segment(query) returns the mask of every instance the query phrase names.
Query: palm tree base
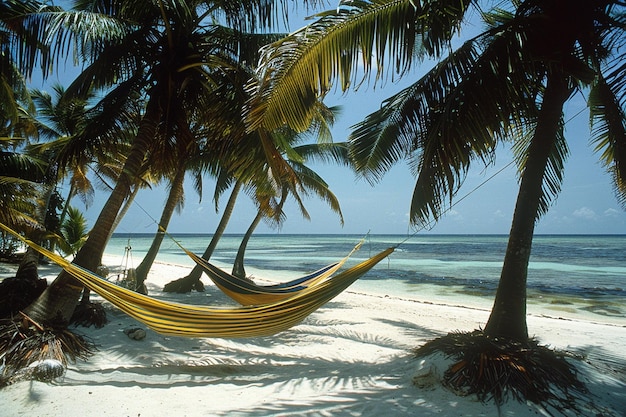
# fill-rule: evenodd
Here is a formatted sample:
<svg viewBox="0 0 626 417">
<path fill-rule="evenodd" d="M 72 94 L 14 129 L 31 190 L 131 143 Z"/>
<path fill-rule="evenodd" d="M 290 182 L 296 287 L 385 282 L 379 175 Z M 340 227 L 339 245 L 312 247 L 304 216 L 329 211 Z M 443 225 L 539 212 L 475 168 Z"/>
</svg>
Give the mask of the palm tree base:
<svg viewBox="0 0 626 417">
<path fill-rule="evenodd" d="M 437 353 L 442 353 L 455 361 L 443 374 L 442 384 L 461 396 L 476 395 L 481 402 L 494 401 L 499 407 L 510 397 L 521 402 L 529 401 L 545 408 L 551 408 L 560 412 L 575 408 L 576 400 L 586 393 L 585 385 L 578 379 L 574 366 L 565 359 L 572 356 L 540 345 L 535 339 L 529 339 L 523 342 L 491 337 L 478 330 L 473 332 L 455 332 L 431 341 L 413 351 L 417 356 L 422 357 Z"/>
<path fill-rule="evenodd" d="M 39 278 L 35 272 L 35 275 L 16 277 L 12 277 L 6 278 L 0 282 L 0 318 L 7 318 L 18 313 L 29 305 L 39 297 L 47 287 L 47 279 Z"/>
<path fill-rule="evenodd" d="M 97 303 L 89 301 L 81 301 L 76 307 L 69 323 L 79 326 L 88 327 L 93 326 L 96 328 L 102 328 L 108 321 L 106 314 L 106 312 L 101 303 Z"/>
<path fill-rule="evenodd" d="M 198 279 L 190 275 L 185 277 L 174 280 L 166 284 L 163 289 L 164 292 L 177 293 L 189 293 L 193 289 L 199 292 L 205 292 L 204 284 Z"/>
<path fill-rule="evenodd" d="M 22 314 L 20 319 L 5 319 L 0 322 L 0 355 L 3 359 L 3 363 L 0 367 L 0 388 L 15 382 L 28 379 L 46 381 L 62 376 L 68 363 L 74 362 L 78 359 L 86 359 L 94 353 L 96 348 L 92 342 L 68 330 L 66 324 L 50 325 L 44 327 Z"/>
</svg>

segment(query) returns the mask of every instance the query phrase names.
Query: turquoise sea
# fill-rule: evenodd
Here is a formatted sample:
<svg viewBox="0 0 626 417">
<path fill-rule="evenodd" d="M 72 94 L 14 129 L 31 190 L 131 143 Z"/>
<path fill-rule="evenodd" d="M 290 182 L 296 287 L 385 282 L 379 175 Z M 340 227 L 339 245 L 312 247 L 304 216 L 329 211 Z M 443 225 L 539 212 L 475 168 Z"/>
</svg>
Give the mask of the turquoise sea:
<svg viewBox="0 0 626 417">
<path fill-rule="evenodd" d="M 398 235 L 368 235 L 360 251 L 353 255 L 348 265 L 364 259 L 387 247 L 401 243 L 395 252 L 352 286 L 350 290 L 438 303 L 460 304 L 483 308 L 491 308 L 499 277 L 508 237 L 501 235 L 417 235 L 409 237 Z M 534 238 L 528 278 L 528 308 L 530 313 L 569 317 L 583 315 L 589 318 L 626 324 L 626 235 L 539 235 Z M 267 234 L 252 236 L 246 252 L 246 270 L 254 279 L 279 281 L 298 277 L 339 259 L 346 255 L 364 237 L 355 235 L 299 235 Z M 193 267 L 193 263 L 176 244 L 175 240 L 190 250 L 202 255 L 212 236 L 203 234 L 180 234 L 165 238 L 157 261 Z M 152 234 L 115 234 L 106 249 L 107 254 L 123 257 L 121 267 L 137 267 L 152 241 Z M 231 234 L 222 238 L 211 259 L 216 264 L 227 269 L 232 265 L 242 236 Z"/>
</svg>

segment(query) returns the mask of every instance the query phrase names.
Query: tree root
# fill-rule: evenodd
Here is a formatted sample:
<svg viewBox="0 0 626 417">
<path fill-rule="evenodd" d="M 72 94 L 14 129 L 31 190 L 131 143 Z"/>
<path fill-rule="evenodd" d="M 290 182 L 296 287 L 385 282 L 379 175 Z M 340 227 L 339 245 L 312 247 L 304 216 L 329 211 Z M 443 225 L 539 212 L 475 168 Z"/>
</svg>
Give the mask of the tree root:
<svg viewBox="0 0 626 417">
<path fill-rule="evenodd" d="M 189 293 L 193 289 L 199 292 L 204 292 L 205 290 L 204 286 L 200 279 L 196 279 L 191 276 L 187 276 L 172 281 L 166 284 L 163 289 L 164 292 L 177 293 Z"/>
</svg>

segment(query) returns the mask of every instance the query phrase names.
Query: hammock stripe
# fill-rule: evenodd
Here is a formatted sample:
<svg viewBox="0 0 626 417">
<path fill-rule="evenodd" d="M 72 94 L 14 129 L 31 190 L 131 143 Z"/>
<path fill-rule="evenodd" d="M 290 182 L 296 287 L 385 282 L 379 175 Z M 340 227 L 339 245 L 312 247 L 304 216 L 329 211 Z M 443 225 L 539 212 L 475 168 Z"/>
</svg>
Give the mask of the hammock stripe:
<svg viewBox="0 0 626 417">
<path fill-rule="evenodd" d="M 191 305 L 165 301 L 146 296 L 116 285 L 108 281 L 23 237 L 0 222 L 0 228 L 13 235 L 57 264 L 88 288 L 116 306 L 125 313 L 161 334 L 190 337 L 220 337 L 229 338 L 267 336 L 286 330 L 298 324 L 316 310 L 337 296 L 359 278 L 394 251 L 396 247 L 391 247 L 356 265 L 313 286 L 307 287 L 292 297 L 269 304 L 231 308 L 220 308 Z"/>
</svg>

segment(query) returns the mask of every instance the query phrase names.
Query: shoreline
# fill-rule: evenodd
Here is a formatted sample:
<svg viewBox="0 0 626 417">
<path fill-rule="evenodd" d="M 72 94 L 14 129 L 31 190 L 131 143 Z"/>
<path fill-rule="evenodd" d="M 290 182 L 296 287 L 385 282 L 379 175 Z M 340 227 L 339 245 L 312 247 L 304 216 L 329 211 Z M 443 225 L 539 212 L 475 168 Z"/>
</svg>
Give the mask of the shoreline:
<svg viewBox="0 0 626 417">
<path fill-rule="evenodd" d="M 608 324 L 619 327 L 626 327 L 626 317 L 595 313 L 588 309 L 589 303 L 587 299 L 579 300 L 575 295 L 554 297 L 540 295 L 536 298 L 530 296 L 528 300 L 528 316 L 543 316 L 558 319 L 590 322 L 600 324 Z M 446 306 L 456 306 L 490 312 L 493 302 L 493 295 L 483 296 L 477 295 L 458 290 L 453 286 L 440 286 L 428 284 L 413 284 L 417 287 L 427 288 L 426 296 L 405 296 L 380 289 L 371 289 L 369 284 L 366 288 L 353 289 L 360 286 L 358 281 L 345 291 L 353 292 L 371 296 L 391 297 L 404 300 Z M 271 284 L 292 279 L 298 276 L 295 272 L 287 270 L 269 270 L 246 265 L 247 274 L 257 282 Z M 189 270 L 193 267 L 186 264 L 157 260 L 153 264 L 184 270 Z M 121 256 L 106 253 L 103 257 L 103 263 L 110 267 L 120 265 Z M 213 264 L 228 271 L 230 266 L 218 261 L 212 261 Z M 212 286 L 212 282 L 204 274 L 202 278 L 205 285 Z M 380 270 L 375 268 L 367 274 L 374 275 Z M 441 295 L 441 293 L 455 291 L 455 295 Z M 264 278 L 272 275 L 277 276 L 277 280 Z M 150 273 L 146 282 L 150 283 Z"/>
<path fill-rule="evenodd" d="M 577 300 L 576 295 L 571 295 L 566 302 L 545 301 L 532 297 L 527 300 L 528 310 L 527 317 L 544 317 L 560 320 L 577 321 L 617 327 L 626 327 L 626 317 L 597 313 L 585 308 L 587 299 Z M 359 280 L 344 292 L 374 297 L 391 298 L 419 303 L 471 309 L 488 312 L 492 309 L 493 297 L 476 295 L 457 290 L 456 295 L 437 298 L 436 294 L 430 293 L 426 296 L 416 297 L 406 296 L 379 290 L 372 291 L 368 288 L 353 289 L 358 285 Z M 269 270 L 247 266 L 247 270 L 253 272 L 248 274 L 253 277 L 256 282 L 274 284 L 282 280 L 286 281 L 295 278 L 297 273 L 287 270 Z M 170 268 L 182 271 L 191 269 L 191 265 L 156 259 L 153 269 Z M 103 256 L 103 262 L 111 271 L 122 266 L 123 256 L 106 253 Z M 40 276 L 48 278 L 49 284 L 61 268 L 52 263 L 40 265 Z M 10 272 L 17 269 L 17 264 L 5 262 L 0 262 L 0 275 L 9 276 Z M 154 288 L 158 293 L 166 282 L 170 282 L 161 278 L 161 273 L 151 271 L 146 282 L 149 285 L 151 276 L 158 276 L 157 281 L 161 281 L 161 288 Z M 430 286 L 436 288 L 440 293 L 454 288 L 450 286 Z M 204 285 L 212 288 L 213 284 L 204 274 L 202 278 Z M 215 265 L 228 271 L 229 266 L 217 261 L 212 261 Z M 275 274 L 280 280 L 263 278 Z M 414 284 L 418 286 L 426 287 L 430 284 Z M 224 298 L 230 304 L 234 303 L 228 298 Z M 376 274 L 376 268 L 369 273 Z M 175 279 L 185 275 L 171 277 Z M 429 299 L 429 295 L 436 300 Z"/>
<path fill-rule="evenodd" d="M 461 397 L 435 383 L 420 388 L 414 385 L 413 378 L 427 371 L 437 375 L 437 363 L 419 362 L 412 357 L 411 350 L 434 338 L 455 331 L 473 331 L 486 323 L 490 310 L 365 292 L 350 288 L 296 326 L 273 336 L 241 339 L 191 339 L 159 335 L 148 328 L 144 340 L 132 340 L 124 333 L 124 329 L 143 326 L 105 302 L 109 322 L 103 329 L 81 328 L 77 330 L 97 343 L 98 351 L 88 360 L 71 364 L 64 377 L 50 384 L 34 381 L 20 382 L 0 390 L 5 416 L 163 416 L 238 416 L 243 417 L 282 416 L 438 416 L 455 417 L 460 415 L 483 416 L 497 415 L 499 409 L 492 403 L 483 404 L 471 397 Z M 529 330 L 541 343 L 586 359 L 578 362 L 580 375 L 587 383 L 590 390 L 589 404 L 599 407 L 605 416 L 623 416 L 626 409 L 626 353 L 626 326 L 529 314 L 528 319 Z M 149 293 L 153 296 L 190 304 L 227 304 L 229 300 L 209 283 L 206 293 L 166 294 L 161 291 L 163 284 L 181 276 L 189 267 L 156 262 L 148 278 Z M 509 401 L 500 408 L 502 415 L 533 416 L 543 413 L 534 406 Z M 121 258 L 107 256 L 104 261 L 113 266 Z M 47 268 L 50 278 L 54 278 L 53 268 Z"/>
</svg>

